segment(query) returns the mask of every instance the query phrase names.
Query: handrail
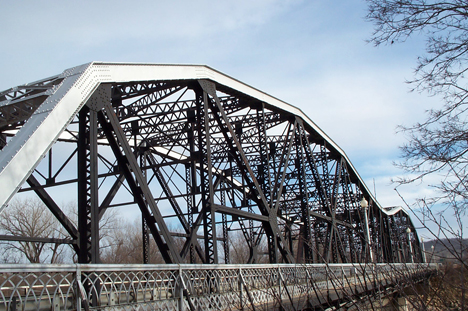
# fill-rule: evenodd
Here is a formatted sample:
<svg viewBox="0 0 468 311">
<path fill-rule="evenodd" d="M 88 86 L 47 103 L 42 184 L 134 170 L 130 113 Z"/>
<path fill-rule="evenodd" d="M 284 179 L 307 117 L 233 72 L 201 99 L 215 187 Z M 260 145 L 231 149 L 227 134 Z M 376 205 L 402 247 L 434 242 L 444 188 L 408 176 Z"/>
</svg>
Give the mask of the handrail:
<svg viewBox="0 0 468 311">
<path fill-rule="evenodd" d="M 0 310 L 47 310 L 100 309 L 108 307 L 119 306 L 124 308 L 137 307 L 147 308 L 192 309 L 204 308 L 214 310 L 226 309 L 235 310 L 247 305 L 262 307 L 257 309 L 263 309 L 276 305 L 300 306 L 306 302 L 320 304 L 346 300 L 352 296 L 368 295 L 371 288 L 387 288 L 423 279 L 438 268 L 436 264 L 310 264 L 194 265 L 190 264 L 126 265 L 66 264 L 61 265 L 29 264 L 1 264 L 0 269 Z"/>
</svg>

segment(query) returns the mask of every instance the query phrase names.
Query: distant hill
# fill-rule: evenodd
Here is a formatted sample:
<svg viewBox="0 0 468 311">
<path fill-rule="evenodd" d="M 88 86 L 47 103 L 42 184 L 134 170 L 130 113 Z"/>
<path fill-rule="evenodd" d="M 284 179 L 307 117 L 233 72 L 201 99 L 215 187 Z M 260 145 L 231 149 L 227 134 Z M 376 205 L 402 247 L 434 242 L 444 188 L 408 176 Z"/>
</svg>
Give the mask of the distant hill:
<svg viewBox="0 0 468 311">
<path fill-rule="evenodd" d="M 456 260 L 456 257 L 460 258 L 461 254 L 465 260 L 468 259 L 468 239 L 464 239 L 461 244 L 459 239 L 441 239 L 439 240 L 435 240 L 425 241 L 424 245 L 426 253 L 426 260 L 432 262 L 442 263 L 448 261 L 452 261 Z"/>
</svg>

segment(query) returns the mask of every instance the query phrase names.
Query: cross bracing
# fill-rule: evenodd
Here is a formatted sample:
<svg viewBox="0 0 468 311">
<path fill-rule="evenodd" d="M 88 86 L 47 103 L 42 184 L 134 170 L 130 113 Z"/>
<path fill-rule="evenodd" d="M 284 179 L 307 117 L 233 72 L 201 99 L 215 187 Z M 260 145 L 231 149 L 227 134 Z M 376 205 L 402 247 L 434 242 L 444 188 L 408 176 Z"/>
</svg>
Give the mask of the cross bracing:
<svg viewBox="0 0 468 311">
<path fill-rule="evenodd" d="M 235 230 L 241 231 L 250 250 L 249 263 L 259 262 L 263 256 L 270 262 L 300 263 L 403 262 L 422 260 L 418 238 L 408 213 L 398 207 L 383 209 L 375 199 L 344 152 L 313 122 L 299 109 L 206 66 L 133 64 L 119 64 L 94 62 L 67 70 L 59 75 L 0 92 L 0 188 L 0 209 L 4 209 L 17 192 L 35 192 L 65 228 L 81 263 L 99 263 L 99 219 L 111 208 L 119 207 L 141 213 L 145 228 L 143 242 L 148 245 L 149 231 L 166 263 L 198 262 L 210 264 L 229 263 L 229 236 Z M 53 194 L 55 189 L 72 184 L 77 184 L 75 196 L 78 203 L 78 226 L 74 225 L 67 217 Z M 268 245 L 266 255 L 257 251 L 260 244 Z M 168 221 L 181 230 L 177 234 L 169 230 Z M 364 209 L 360 203 L 364 198 L 369 204 Z M 183 243 L 173 243 L 176 235 Z"/>
</svg>

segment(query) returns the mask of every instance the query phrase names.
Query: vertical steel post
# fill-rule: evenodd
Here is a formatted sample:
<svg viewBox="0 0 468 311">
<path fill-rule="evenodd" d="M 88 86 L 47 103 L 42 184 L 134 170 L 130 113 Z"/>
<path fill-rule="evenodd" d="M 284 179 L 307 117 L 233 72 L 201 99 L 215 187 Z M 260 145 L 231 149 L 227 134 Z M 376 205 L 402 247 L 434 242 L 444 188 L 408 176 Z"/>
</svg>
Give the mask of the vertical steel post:
<svg viewBox="0 0 468 311">
<path fill-rule="evenodd" d="M 97 112 L 94 110 L 90 110 L 89 113 L 90 126 L 89 137 L 90 152 L 89 156 L 90 176 L 90 187 L 89 191 L 90 201 L 89 205 L 91 220 L 90 218 L 91 234 L 91 254 L 90 263 L 100 263 L 99 254 L 99 208 L 98 191 L 99 187 L 98 176 L 98 155 L 97 132 Z"/>
<path fill-rule="evenodd" d="M 80 246 L 78 257 L 78 263 L 99 263 L 99 212 L 98 191 L 97 128 L 97 112 L 84 106 L 79 114 L 78 160 L 78 226 Z"/>
<path fill-rule="evenodd" d="M 87 182 L 88 176 L 87 172 L 88 160 L 87 162 L 88 139 L 89 133 L 87 128 L 88 122 L 87 118 L 88 116 L 89 108 L 85 106 L 79 113 L 79 121 L 78 148 L 78 170 L 77 168 L 78 175 L 78 222 L 79 244 L 78 263 L 89 263 L 88 253 L 87 252 L 89 242 L 88 231 L 89 233 L 88 224 L 88 210 L 87 199 L 88 189 Z"/>
<path fill-rule="evenodd" d="M 200 156 L 200 174 L 201 178 L 202 210 L 203 215 L 205 251 L 205 259 L 208 264 L 218 264 L 217 244 L 215 218 L 215 212 L 213 208 L 214 187 L 213 186 L 213 168 L 211 156 L 211 145 L 210 122 L 210 117 L 208 105 L 209 98 L 207 92 L 203 90 L 196 90 L 197 98 L 203 97 L 201 101 L 198 100 L 197 113 L 197 120 L 199 123 L 199 135 L 198 139 Z"/>
<path fill-rule="evenodd" d="M 193 217 L 194 213 L 194 203 L 193 182 L 191 174 L 191 168 L 190 164 L 186 164 L 185 170 L 186 172 L 186 178 L 187 204 L 188 224 L 191 231 L 190 232 L 192 235 L 192 231 L 197 229 L 194 229 Z M 196 262 L 195 256 L 194 247 L 192 243 L 190 243 L 189 250 L 190 263 L 192 263 L 192 264 Z M 193 159 L 192 162 L 194 161 Z"/>
<path fill-rule="evenodd" d="M 373 257 L 372 246 L 371 248 L 370 234 L 368 220 L 368 204 L 367 200 L 363 197 L 362 201 L 360 203 L 363 211 L 364 221 L 363 219 L 364 223 L 366 242 L 366 247 L 368 251 L 370 263 L 374 262 Z"/>
<path fill-rule="evenodd" d="M 408 227 L 406 230 L 407 235 L 407 239 L 408 243 L 409 251 L 410 262 L 413 263 L 414 263 L 413 251 L 412 247 L 411 236 L 411 229 Z"/>
<path fill-rule="evenodd" d="M 142 246 L 143 263 L 147 265 L 150 261 L 150 243 L 149 230 L 146 219 L 145 218 L 143 214 L 141 218 L 142 222 Z M 145 151 L 143 151 L 140 155 L 140 166 L 142 169 L 142 174 L 144 179 L 147 180 L 147 171 L 143 168 L 146 166 L 146 162 Z"/>
<path fill-rule="evenodd" d="M 194 214 L 198 212 L 196 206 L 195 195 L 197 187 L 197 183 L 196 164 L 199 160 L 198 154 L 195 149 L 195 133 L 197 133 L 196 122 L 196 112 L 193 110 L 187 110 L 187 120 L 189 127 L 187 134 L 190 151 L 190 156 L 191 160 L 189 164 L 186 164 L 186 179 L 187 201 L 188 224 L 191 231 L 198 230 L 194 228 L 194 222 L 193 220 Z M 191 264 L 196 262 L 194 245 L 191 242 L 190 247 L 190 251 L 189 255 Z M 199 96 L 196 96 L 197 105 L 199 105 Z M 196 232 L 189 232 L 196 235 Z"/>
<path fill-rule="evenodd" d="M 424 238 L 421 238 L 422 256 L 423 255 L 422 257 L 423 263 L 426 263 L 427 261 L 425 247 L 424 242 Z"/>
<path fill-rule="evenodd" d="M 228 229 L 229 231 L 228 225 L 227 216 L 224 212 L 222 215 L 223 242 L 224 250 L 224 260 L 225 264 L 229 264 L 230 262 L 229 241 L 229 236 Z M 221 204 L 222 206 L 226 206 L 226 197 L 225 189 L 223 189 L 227 186 L 222 181 L 220 185 L 221 191 L 220 195 L 221 199 Z"/>
<path fill-rule="evenodd" d="M 303 224 L 300 228 L 301 232 L 301 236 L 304 242 L 303 245 L 305 263 L 309 263 L 313 262 L 313 257 L 311 247 L 311 229 L 309 209 L 309 201 L 308 186 L 306 178 L 306 171 L 305 162 L 306 160 L 304 156 L 303 147 L 307 143 L 307 139 L 303 136 L 305 132 L 304 131 L 302 122 L 297 118 L 296 119 L 298 124 L 297 128 L 299 132 L 295 134 L 297 135 L 296 142 L 296 146 L 297 150 L 296 155 L 296 166 L 298 173 L 299 184 L 301 204 L 301 221 Z"/>
</svg>

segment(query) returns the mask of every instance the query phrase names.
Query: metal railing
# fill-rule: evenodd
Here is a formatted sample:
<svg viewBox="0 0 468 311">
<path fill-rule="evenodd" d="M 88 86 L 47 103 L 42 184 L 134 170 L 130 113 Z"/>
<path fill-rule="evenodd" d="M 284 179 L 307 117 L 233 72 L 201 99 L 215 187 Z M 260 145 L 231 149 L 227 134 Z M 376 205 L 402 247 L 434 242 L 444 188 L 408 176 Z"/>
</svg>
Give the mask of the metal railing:
<svg viewBox="0 0 468 311">
<path fill-rule="evenodd" d="M 331 301 L 347 301 L 351 297 L 373 290 L 377 290 L 407 281 L 425 277 L 436 266 L 425 264 L 302 264 L 292 265 L 288 264 L 224 265 L 124 265 L 29 265 L 0 265 L 0 311 L 23 310 L 136 310 L 212 310 L 275 309 L 286 305 L 293 309 L 301 309 L 313 305 L 323 305 Z"/>
</svg>

